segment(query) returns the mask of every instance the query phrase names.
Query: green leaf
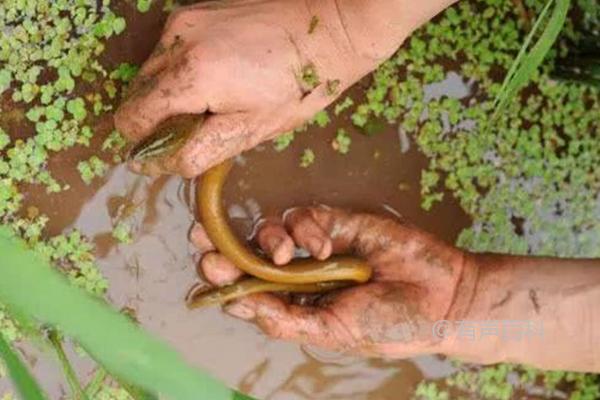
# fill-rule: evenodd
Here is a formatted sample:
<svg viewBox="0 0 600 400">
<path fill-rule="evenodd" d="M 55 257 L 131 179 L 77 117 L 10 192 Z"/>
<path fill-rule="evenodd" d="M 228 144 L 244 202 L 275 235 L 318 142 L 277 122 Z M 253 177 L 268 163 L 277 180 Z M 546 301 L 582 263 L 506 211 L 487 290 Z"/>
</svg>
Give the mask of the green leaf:
<svg viewBox="0 0 600 400">
<path fill-rule="evenodd" d="M 247 395 L 237 392 L 236 391 L 233 395 L 232 400 L 253 400 L 255 399 Z"/>
<path fill-rule="evenodd" d="M 54 329 L 49 334 L 49 340 L 55 350 L 56 354 L 63 369 L 64 374 L 71 389 L 72 394 L 75 400 L 88 400 L 88 397 L 81 387 L 76 374 L 65 352 L 60 338 L 58 334 Z"/>
<path fill-rule="evenodd" d="M 300 165 L 303 168 L 307 168 L 314 163 L 315 159 L 315 154 L 313 150 L 309 148 L 308 148 L 303 151 L 303 152 L 301 156 Z"/>
<path fill-rule="evenodd" d="M 120 221 L 113 229 L 112 234 L 113 238 L 114 238 L 121 243 L 128 244 L 132 242 L 131 232 L 131 228 L 124 222 Z"/>
<path fill-rule="evenodd" d="M 525 85 L 542 62 L 544 58 L 556 40 L 564 24 L 570 4 L 570 0 L 549 0 L 536 21 L 531 31 L 527 37 L 506 76 L 499 93 L 494 102 L 495 109 L 492 120 L 494 120 L 499 115 L 506 104 L 516 93 L 520 89 Z M 527 52 L 530 43 L 537 32 L 550 9 L 553 3 L 556 3 L 545 29 L 540 36 L 538 40 L 528 53 Z"/>
<path fill-rule="evenodd" d="M 115 70 L 111 72 L 110 77 L 112 79 L 120 80 L 126 83 L 130 82 L 139 72 L 139 67 L 128 63 L 121 63 Z"/>
<path fill-rule="evenodd" d="M 67 111 L 78 121 L 82 121 L 87 117 L 87 113 L 84 100 L 81 98 L 76 98 L 68 101 L 66 107 Z"/>
<path fill-rule="evenodd" d="M 294 139 L 295 138 L 294 131 L 290 131 L 282 134 L 273 140 L 274 149 L 278 152 L 280 152 L 284 150 L 290 146 Z"/>
<path fill-rule="evenodd" d="M 25 246 L 23 242 L 16 239 L 8 228 L 0 226 L 0 252 L 3 261 L 0 267 L 0 301 L 8 306 L 15 306 L 43 322 L 60 328 L 62 332 L 76 340 L 92 356 L 114 375 L 152 393 L 158 393 L 168 398 L 180 400 L 191 399 L 230 400 L 234 393 L 214 379 L 188 366 L 179 355 L 168 346 L 134 325 L 127 317 L 113 310 L 102 301 L 69 284 L 66 279 Z"/>
<path fill-rule="evenodd" d="M 22 399 L 27 400 L 46 400 L 46 398 L 38 384 L 31 375 L 23 362 L 6 341 L 3 335 L 0 333 L 0 356 L 4 362 L 9 372 L 11 378 Z"/>
<path fill-rule="evenodd" d="M 152 2 L 152 0 L 137 0 L 137 8 L 139 12 L 144 13 L 148 12 L 151 6 Z"/>
<path fill-rule="evenodd" d="M 121 17 L 118 17 L 113 20 L 112 25 L 112 26 L 114 33 L 118 35 L 124 31 L 126 27 L 126 23 L 125 19 Z"/>
</svg>

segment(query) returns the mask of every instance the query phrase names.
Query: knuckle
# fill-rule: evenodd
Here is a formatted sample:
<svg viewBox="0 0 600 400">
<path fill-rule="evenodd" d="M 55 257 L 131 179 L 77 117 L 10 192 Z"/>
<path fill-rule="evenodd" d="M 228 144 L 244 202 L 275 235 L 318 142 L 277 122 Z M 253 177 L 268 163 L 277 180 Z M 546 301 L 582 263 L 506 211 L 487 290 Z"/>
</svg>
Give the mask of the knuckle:
<svg viewBox="0 0 600 400">
<path fill-rule="evenodd" d="M 190 12 L 185 7 L 180 9 L 176 9 L 172 11 L 167 20 L 166 27 L 167 32 L 172 29 L 175 30 L 183 24 L 186 18 L 186 15 Z"/>
</svg>

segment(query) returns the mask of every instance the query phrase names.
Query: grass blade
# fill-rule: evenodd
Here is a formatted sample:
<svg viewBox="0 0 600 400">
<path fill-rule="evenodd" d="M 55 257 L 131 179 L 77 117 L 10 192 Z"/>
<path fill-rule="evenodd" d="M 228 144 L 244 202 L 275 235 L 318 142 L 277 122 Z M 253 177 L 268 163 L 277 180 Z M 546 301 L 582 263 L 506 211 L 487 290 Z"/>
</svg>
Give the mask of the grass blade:
<svg viewBox="0 0 600 400">
<path fill-rule="evenodd" d="M 76 374 L 65 352 L 58 334 L 54 329 L 49 334 L 49 340 L 54 348 L 72 393 L 74 400 L 89 400 L 83 389 L 82 389 Z"/>
<path fill-rule="evenodd" d="M 528 81 L 539 66 L 555 42 L 563 27 L 570 4 L 570 0 L 549 0 L 536 20 L 532 29 L 528 35 L 516 58 L 507 74 L 500 90 L 494 102 L 494 113 L 492 119 L 493 120 L 499 115 L 506 104 Z M 530 45 L 534 37 L 541 26 L 553 4 L 554 7 L 545 29 L 541 34 L 539 38 L 529 52 L 528 50 Z"/>
<path fill-rule="evenodd" d="M 46 400 L 46 398 L 38 384 L 29 372 L 27 368 L 19 356 L 15 353 L 7 342 L 2 334 L 0 334 L 0 357 L 3 359 L 10 376 L 20 396 L 24 400 Z"/>
<path fill-rule="evenodd" d="M 0 266 L 0 301 L 8 306 L 14 305 L 27 314 L 56 327 L 76 340 L 99 362 L 112 374 L 149 392 L 161 394 L 173 400 L 230 400 L 233 395 L 232 391 L 214 379 L 188 366 L 178 354 L 165 344 L 138 328 L 126 317 L 113 310 L 104 302 L 69 284 L 67 280 L 30 250 L 5 227 L 0 227 L 0 252 L 2 259 Z"/>
</svg>

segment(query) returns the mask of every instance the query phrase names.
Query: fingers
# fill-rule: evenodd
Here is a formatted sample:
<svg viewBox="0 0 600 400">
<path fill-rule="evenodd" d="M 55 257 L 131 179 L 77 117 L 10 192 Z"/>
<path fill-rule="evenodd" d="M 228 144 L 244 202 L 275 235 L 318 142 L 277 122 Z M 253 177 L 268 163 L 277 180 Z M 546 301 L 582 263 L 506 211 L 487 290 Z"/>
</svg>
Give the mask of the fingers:
<svg viewBox="0 0 600 400">
<path fill-rule="evenodd" d="M 200 252 L 204 253 L 215 250 L 214 246 L 210 240 L 205 230 L 201 224 L 195 221 L 189 233 L 189 239 L 192 243 Z"/>
<path fill-rule="evenodd" d="M 279 220 L 270 219 L 265 221 L 259 226 L 256 238 L 258 243 L 261 248 L 273 261 L 276 265 L 283 265 L 290 262 L 294 255 L 295 246 L 294 242 L 287 232 L 282 224 Z"/>
<path fill-rule="evenodd" d="M 261 329 L 268 335 L 274 338 L 299 342 L 333 350 L 347 347 L 355 342 L 349 330 L 345 328 L 328 308 L 323 308 L 300 306 L 285 303 L 281 298 L 268 294 L 258 294 L 249 296 L 227 306 L 224 310 L 231 315 L 246 320 L 254 320 Z"/>
<path fill-rule="evenodd" d="M 338 209 L 321 206 L 319 207 L 298 208 L 290 211 L 285 215 L 285 224 L 288 231 L 292 233 L 295 241 L 307 249 L 312 245 L 316 249 L 319 243 L 322 247 L 319 255 L 327 257 L 333 253 L 337 254 L 344 253 L 355 253 L 364 257 L 368 257 L 377 251 L 386 249 L 395 242 L 399 242 L 400 225 L 395 221 L 389 219 L 368 214 L 352 214 Z M 310 251 L 313 255 L 318 252 Z"/>
<path fill-rule="evenodd" d="M 274 221 L 270 221 L 259 227 L 257 237 L 261 246 L 265 252 L 273 257 L 275 254 L 271 248 L 290 235 L 294 244 L 305 249 L 315 258 L 322 260 L 326 259 L 333 254 L 352 253 L 367 257 L 376 251 L 386 248 L 393 242 L 392 237 L 398 234 L 399 228 L 396 222 L 385 218 L 364 214 L 351 214 L 341 210 L 323 206 L 319 207 L 297 208 L 290 210 L 284 214 L 284 230 L 280 224 Z M 275 262 L 280 265 L 287 263 L 291 258 L 287 240 L 284 249 L 280 250 L 282 255 Z"/>
<path fill-rule="evenodd" d="M 240 278 L 244 273 L 236 267 L 221 254 L 214 252 L 209 252 L 202 257 L 199 267 L 201 274 L 212 284 L 216 286 L 221 286 L 231 284 Z"/>
<path fill-rule="evenodd" d="M 331 255 L 332 249 L 332 243 L 328 233 L 322 228 L 312 216 L 310 209 L 298 208 L 286 213 L 284 219 L 286 227 L 291 234 L 297 244 L 308 251 L 313 257 L 322 260 L 327 258 Z"/>
</svg>

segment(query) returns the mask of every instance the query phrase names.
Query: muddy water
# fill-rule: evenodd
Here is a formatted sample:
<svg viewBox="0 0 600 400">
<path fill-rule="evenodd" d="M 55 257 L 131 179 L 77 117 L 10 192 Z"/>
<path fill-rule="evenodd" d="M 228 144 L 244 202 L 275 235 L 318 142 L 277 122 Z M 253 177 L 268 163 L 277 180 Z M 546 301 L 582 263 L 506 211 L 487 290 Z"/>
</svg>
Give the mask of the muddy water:
<svg viewBox="0 0 600 400">
<path fill-rule="evenodd" d="M 65 229 L 78 228 L 95 242 L 101 270 L 111 283 L 108 296 L 118 309 L 126 307 L 133 311 L 142 325 L 173 345 L 194 365 L 208 371 L 229 384 L 264 399 L 409 399 L 416 384 L 424 377 L 440 377 L 450 372 L 452 367 L 435 357 L 422 357 L 407 361 L 366 360 L 335 354 L 268 339 L 250 324 L 231 319 L 216 308 L 188 312 L 183 301 L 187 291 L 198 279 L 195 270 L 200 256 L 186 238 L 194 217 L 193 183 L 176 177 L 152 179 L 133 175 L 123 165 L 113 168 L 103 184 L 90 187 L 77 183 L 75 168 L 77 161 L 96 151 L 92 148 L 64 153 L 51 164 L 54 174 L 72 184 L 72 190 L 58 196 L 48 196 L 36 190 L 30 190 L 27 201 L 51 216 L 50 231 L 55 233 Z M 469 223 L 467 218 L 449 196 L 429 213 L 420 209 L 419 183 L 420 172 L 427 162 L 412 143 L 401 142 L 395 125 L 375 136 L 367 137 L 352 129 L 347 115 L 342 115 L 325 129 L 312 129 L 298 136 L 290 148 L 278 154 L 268 143 L 240 156 L 225 188 L 226 204 L 234 227 L 241 238 L 247 237 L 256 218 L 265 215 L 276 215 L 288 207 L 321 203 L 356 210 L 398 215 L 452 243 L 461 229 Z M 155 11 L 142 17 L 129 18 L 131 35 L 117 39 L 109 48 L 109 62 L 141 62 L 152 49 L 165 16 Z M 334 152 L 330 144 L 338 127 L 345 127 L 352 136 L 351 152 L 344 156 Z M 129 245 L 118 245 L 111 237 L 111 229 L 118 220 L 125 220 L 133 229 L 134 242 Z M 308 168 L 299 168 L 300 154 L 308 146 L 316 153 L 316 161 Z M 89 364 L 82 360 L 79 364 L 82 376 L 88 376 Z M 43 375 L 55 377 L 56 373 L 46 373 L 51 367 L 40 365 Z M 107 132 L 111 121 L 102 121 L 100 131 Z M 122 4 L 123 9 L 129 16 L 128 5 Z M 61 393 L 63 389 L 54 387 L 53 393 Z M 360 93 L 360 88 L 354 88 L 352 94 Z"/>
<path fill-rule="evenodd" d="M 113 170 L 108 180 L 82 208 L 73 226 L 81 230 L 96 241 L 102 271 L 110 281 L 109 299 L 117 306 L 132 309 L 143 325 L 175 346 L 194 364 L 208 370 L 225 381 L 259 397 L 272 399 L 331 398 L 357 399 L 408 398 L 416 383 L 424 376 L 434 376 L 446 372 L 448 367 L 433 357 L 410 361 L 365 360 L 327 353 L 265 338 L 254 326 L 230 318 L 216 308 L 189 312 L 182 303 L 187 290 L 198 279 L 195 270 L 199 255 L 186 238 L 194 217 L 193 200 L 193 183 L 174 177 L 154 180 L 133 175 L 122 166 Z M 429 213 L 420 211 L 418 189 L 419 172 L 424 160 L 415 150 L 402 154 L 396 134 L 391 130 L 373 138 L 354 135 L 353 148 L 348 156 L 339 156 L 330 149 L 329 141 L 333 134 L 333 127 L 304 134 L 284 153 L 276 153 L 268 144 L 241 156 L 226 186 L 226 203 L 240 238 L 248 235 L 254 218 L 267 214 L 276 214 L 288 206 L 320 203 L 381 213 L 397 213 L 451 242 L 466 221 L 455 204 L 447 201 Z M 134 228 L 134 244 L 117 246 L 110 237 L 111 226 L 126 205 L 135 205 L 135 211 L 127 217 Z M 298 168 L 299 153 L 308 146 L 314 149 L 318 160 L 308 169 Z"/>
</svg>

